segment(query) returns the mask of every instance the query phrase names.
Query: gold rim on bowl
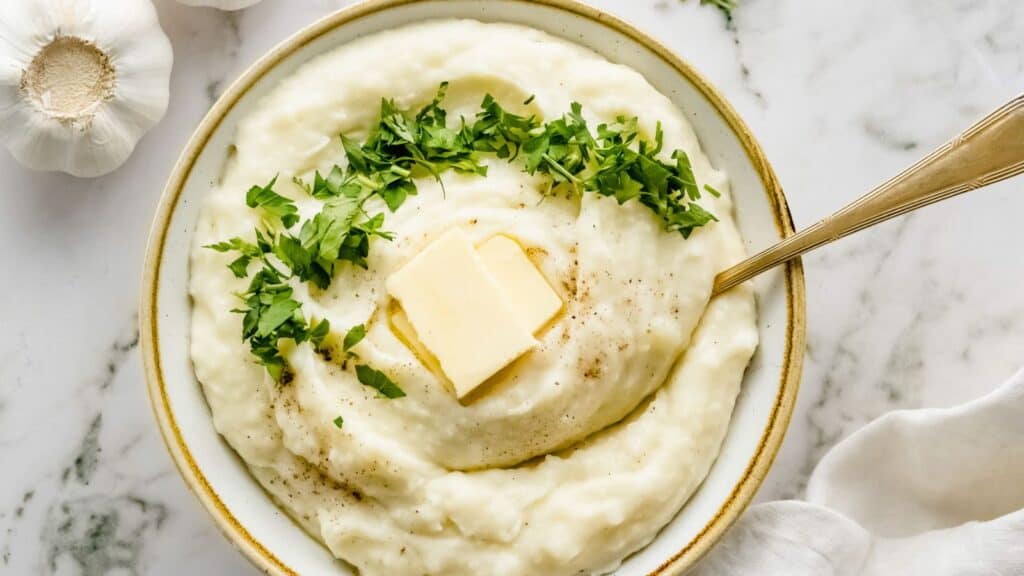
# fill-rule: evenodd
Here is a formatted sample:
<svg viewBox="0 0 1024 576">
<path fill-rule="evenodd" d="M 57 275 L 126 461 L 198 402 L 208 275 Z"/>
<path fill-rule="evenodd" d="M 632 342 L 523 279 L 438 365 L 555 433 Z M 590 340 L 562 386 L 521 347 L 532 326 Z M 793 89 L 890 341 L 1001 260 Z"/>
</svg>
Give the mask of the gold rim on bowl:
<svg viewBox="0 0 1024 576">
<path fill-rule="evenodd" d="M 163 192 L 152 224 L 145 257 L 140 314 L 141 343 L 149 396 L 164 442 L 187 485 L 213 517 L 219 529 L 254 565 L 273 576 L 299 576 L 249 533 L 225 505 L 200 469 L 185 443 L 170 404 L 163 375 L 159 350 L 157 295 L 163 250 L 172 216 L 186 181 L 197 158 L 228 112 L 266 73 L 297 50 L 335 28 L 371 14 L 420 0 L 366 0 L 361 3 L 338 11 L 309 25 L 281 43 L 247 69 L 222 95 L 199 124 L 176 163 Z M 670 576 L 679 574 L 696 563 L 722 535 L 748 505 L 767 474 L 781 445 L 794 408 L 802 368 L 805 333 L 805 296 L 802 263 L 798 258 L 786 264 L 784 270 L 787 305 L 787 334 L 779 387 L 767 426 L 751 459 L 737 485 L 709 522 L 689 543 L 647 576 Z M 767 192 L 777 230 L 783 238 L 796 233 L 784 193 L 768 161 L 755 138 L 730 104 L 693 68 L 658 42 L 624 21 L 575 0 L 506 0 L 528 4 L 540 4 L 597 22 L 633 40 L 657 56 L 685 78 L 710 102 L 741 143 Z"/>
</svg>

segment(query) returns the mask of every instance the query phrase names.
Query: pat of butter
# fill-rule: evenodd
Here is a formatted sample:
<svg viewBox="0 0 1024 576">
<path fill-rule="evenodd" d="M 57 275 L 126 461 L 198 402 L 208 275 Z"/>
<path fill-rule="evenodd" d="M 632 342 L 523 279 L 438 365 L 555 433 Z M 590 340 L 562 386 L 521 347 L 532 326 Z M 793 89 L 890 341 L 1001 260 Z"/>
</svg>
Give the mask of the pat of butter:
<svg viewBox="0 0 1024 576">
<path fill-rule="evenodd" d="M 397 303 L 390 307 L 388 315 L 390 326 L 392 330 L 406 346 L 410 349 L 425 366 L 435 374 L 447 379 L 437 360 L 429 350 L 423 345 L 404 310 Z"/>
<path fill-rule="evenodd" d="M 540 272 L 529 259 L 518 243 L 508 237 L 499 235 L 488 240 L 478 247 L 477 251 L 489 273 L 493 276 L 522 323 L 534 334 L 539 330 L 559 312 L 563 304 L 560 298 Z"/>
<path fill-rule="evenodd" d="M 461 399 L 488 378 L 537 344 L 530 330 L 521 323 L 495 278 L 488 272 L 469 238 L 460 230 L 454 229 L 436 240 L 387 280 L 387 291 L 399 301 L 420 341 L 435 357 Z"/>
</svg>

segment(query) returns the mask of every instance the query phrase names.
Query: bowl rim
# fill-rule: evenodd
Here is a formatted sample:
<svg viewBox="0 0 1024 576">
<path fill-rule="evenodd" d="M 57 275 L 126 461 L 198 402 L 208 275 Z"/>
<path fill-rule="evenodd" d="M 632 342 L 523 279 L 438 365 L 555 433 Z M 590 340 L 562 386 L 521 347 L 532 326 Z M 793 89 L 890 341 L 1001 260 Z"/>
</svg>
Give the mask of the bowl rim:
<svg viewBox="0 0 1024 576">
<path fill-rule="evenodd" d="M 262 77 L 297 50 L 337 27 L 375 13 L 422 0 L 366 0 L 319 18 L 281 42 L 245 70 L 217 100 L 194 131 L 170 173 L 152 221 L 145 256 L 139 318 L 142 355 L 150 403 L 165 444 L 188 487 L 212 517 L 223 535 L 259 569 L 274 576 L 298 576 L 245 528 L 227 508 L 197 464 L 183 438 L 170 405 L 161 365 L 158 328 L 158 292 L 164 245 L 175 208 L 195 162 L 229 111 Z M 647 576 L 676 576 L 697 562 L 747 507 L 766 476 L 783 441 L 794 408 L 802 372 L 806 326 L 805 288 L 802 262 L 798 257 L 784 265 L 787 312 L 786 342 L 779 387 L 768 423 L 761 437 L 757 449 L 736 486 L 712 518 L 695 537 Z M 502 0 L 509 2 L 547 6 L 592 20 L 630 38 L 659 57 L 695 87 L 706 98 L 740 142 L 766 190 L 778 233 L 784 238 L 796 233 L 785 195 L 768 160 L 749 128 L 723 96 L 687 62 L 645 33 L 617 17 L 575 0 Z"/>
</svg>

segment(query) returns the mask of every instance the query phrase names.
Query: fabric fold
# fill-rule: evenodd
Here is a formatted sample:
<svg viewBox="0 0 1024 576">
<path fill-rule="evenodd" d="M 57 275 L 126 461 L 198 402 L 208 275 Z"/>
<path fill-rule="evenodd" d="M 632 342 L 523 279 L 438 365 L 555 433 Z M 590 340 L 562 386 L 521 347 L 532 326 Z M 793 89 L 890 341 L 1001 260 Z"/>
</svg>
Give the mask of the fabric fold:
<svg viewBox="0 0 1024 576">
<path fill-rule="evenodd" d="M 866 576 L 900 575 L 911 576 L 1020 576 L 1024 572 L 1024 369 L 996 390 L 977 400 L 953 408 L 896 411 L 879 418 L 838 444 L 822 459 L 810 478 L 805 502 L 787 501 L 762 504 L 750 508 L 720 543 L 692 572 L 697 576 L 765 575 Z"/>
</svg>

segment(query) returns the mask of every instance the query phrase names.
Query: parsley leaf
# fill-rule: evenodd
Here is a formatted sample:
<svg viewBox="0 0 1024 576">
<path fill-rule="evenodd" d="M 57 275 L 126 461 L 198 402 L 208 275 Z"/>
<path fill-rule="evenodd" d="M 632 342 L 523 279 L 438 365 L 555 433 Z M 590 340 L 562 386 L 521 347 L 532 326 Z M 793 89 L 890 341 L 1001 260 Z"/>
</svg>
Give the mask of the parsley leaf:
<svg viewBox="0 0 1024 576">
<path fill-rule="evenodd" d="M 361 384 L 376 389 L 382 396 L 391 399 L 407 396 L 402 389 L 383 373 L 368 366 L 360 364 L 355 367 L 358 379 Z"/>
<path fill-rule="evenodd" d="M 342 429 L 343 427 L 344 421 L 343 417 L 340 415 L 333 420 L 333 423 L 337 428 Z"/>
<path fill-rule="evenodd" d="M 343 341 L 343 350 L 347 352 L 357 344 L 362 341 L 366 334 L 366 330 L 365 325 L 360 324 L 351 328 L 346 334 Z"/>
<path fill-rule="evenodd" d="M 318 348 L 322 345 L 330 330 L 330 324 L 328 320 L 324 319 L 315 325 L 309 332 L 309 338 L 313 345 Z"/>
<path fill-rule="evenodd" d="M 252 259 L 262 257 L 262 251 L 258 246 L 245 241 L 240 238 L 236 237 L 229 240 L 205 246 L 207 248 L 223 253 L 231 251 L 237 251 L 242 254 L 231 262 L 228 266 L 235 276 L 239 278 L 246 278 L 248 275 L 248 267 Z"/>
<path fill-rule="evenodd" d="M 262 207 L 267 213 L 280 219 L 285 228 L 290 228 L 299 220 L 298 210 L 293 201 L 276 193 L 273 189 L 277 179 L 276 175 L 269 183 L 262 187 L 258 186 L 252 186 L 246 196 L 246 204 L 252 208 Z"/>
<path fill-rule="evenodd" d="M 229 268 L 237 278 L 244 278 L 248 276 L 248 267 L 251 260 L 250 256 L 242 255 L 237 258 L 227 265 Z"/>
<path fill-rule="evenodd" d="M 246 293 L 242 295 L 246 307 L 232 311 L 243 314 L 243 339 L 249 341 L 251 351 L 277 382 L 284 382 L 290 379 L 286 363 L 279 351 L 279 339 L 290 338 L 299 344 L 309 338 L 309 330 L 300 310 L 302 304 L 292 298 L 292 289 L 287 283 L 285 277 L 264 258 L 262 269 L 254 276 Z"/>
<path fill-rule="evenodd" d="M 291 288 L 287 288 L 274 294 L 273 298 L 261 314 L 257 322 L 256 337 L 265 337 L 270 335 L 276 331 L 279 327 L 293 317 L 296 311 L 300 308 L 301 304 L 291 298 L 292 292 Z"/>
<path fill-rule="evenodd" d="M 245 255 L 252 257 L 259 257 L 262 253 L 258 246 L 248 242 L 238 237 L 234 237 L 229 240 L 204 246 L 206 248 L 212 249 L 218 252 L 225 253 L 233 250 L 238 251 Z"/>
<path fill-rule="evenodd" d="M 481 103 L 481 111 L 477 113 L 475 121 L 471 127 L 462 129 L 472 144 L 472 148 L 478 151 L 493 153 L 500 159 L 514 160 L 518 155 L 523 143 L 530 139 L 532 132 L 540 127 L 540 122 L 535 116 L 523 117 L 507 111 L 488 93 Z M 533 99 L 532 95 L 523 105 L 528 105 Z"/>
</svg>

